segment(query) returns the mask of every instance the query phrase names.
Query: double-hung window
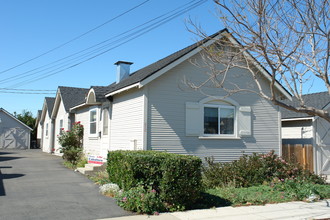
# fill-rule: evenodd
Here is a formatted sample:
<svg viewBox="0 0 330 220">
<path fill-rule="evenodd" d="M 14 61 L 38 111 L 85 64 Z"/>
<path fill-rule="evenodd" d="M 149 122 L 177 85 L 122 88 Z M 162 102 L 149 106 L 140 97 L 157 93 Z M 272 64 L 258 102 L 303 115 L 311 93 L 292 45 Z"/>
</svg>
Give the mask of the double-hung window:
<svg viewBox="0 0 330 220">
<path fill-rule="evenodd" d="M 103 135 L 108 135 L 108 122 L 109 112 L 108 108 L 104 108 L 103 111 Z"/>
<path fill-rule="evenodd" d="M 235 107 L 233 106 L 217 105 L 204 105 L 204 135 L 208 135 L 213 136 L 211 135 L 228 136 L 234 136 L 235 134 L 235 117 L 236 113 L 235 112 Z"/>
<path fill-rule="evenodd" d="M 63 126 L 63 120 L 62 118 L 59 122 L 59 134 L 62 134 L 64 129 Z"/>
<path fill-rule="evenodd" d="M 91 109 L 93 110 L 90 110 L 90 135 L 96 135 L 97 125 L 97 110 L 95 109 Z"/>
<path fill-rule="evenodd" d="M 48 137 L 48 123 L 46 123 L 46 130 L 45 128 L 46 132 L 45 130 L 45 136 Z"/>
</svg>

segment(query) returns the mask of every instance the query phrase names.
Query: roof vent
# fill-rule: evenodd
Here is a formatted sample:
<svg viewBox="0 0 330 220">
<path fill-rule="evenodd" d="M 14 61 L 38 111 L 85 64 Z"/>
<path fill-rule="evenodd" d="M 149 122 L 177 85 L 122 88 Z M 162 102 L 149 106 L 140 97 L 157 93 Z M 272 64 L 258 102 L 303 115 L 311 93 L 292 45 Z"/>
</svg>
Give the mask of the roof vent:
<svg viewBox="0 0 330 220">
<path fill-rule="evenodd" d="M 133 64 L 132 62 L 120 61 L 116 62 L 115 65 L 117 65 L 117 72 L 116 79 L 116 83 L 118 83 L 127 78 L 128 78 L 128 77 L 130 73 L 130 65 Z"/>
</svg>

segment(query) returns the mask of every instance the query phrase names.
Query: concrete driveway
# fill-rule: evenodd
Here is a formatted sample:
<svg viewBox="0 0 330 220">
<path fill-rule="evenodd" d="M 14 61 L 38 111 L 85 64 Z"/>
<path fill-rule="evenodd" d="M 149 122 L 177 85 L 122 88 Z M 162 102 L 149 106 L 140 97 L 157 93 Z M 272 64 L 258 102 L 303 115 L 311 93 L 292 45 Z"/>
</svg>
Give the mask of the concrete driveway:
<svg viewBox="0 0 330 220">
<path fill-rule="evenodd" d="M 131 213 L 125 211 L 118 207 L 113 199 L 100 195 L 98 191 L 98 186 L 80 174 L 63 167 L 61 158 L 44 153 L 39 150 L 0 150 L 0 219 L 12 220 L 19 219 L 57 219 L 84 220 L 115 217 L 131 215 Z"/>
</svg>

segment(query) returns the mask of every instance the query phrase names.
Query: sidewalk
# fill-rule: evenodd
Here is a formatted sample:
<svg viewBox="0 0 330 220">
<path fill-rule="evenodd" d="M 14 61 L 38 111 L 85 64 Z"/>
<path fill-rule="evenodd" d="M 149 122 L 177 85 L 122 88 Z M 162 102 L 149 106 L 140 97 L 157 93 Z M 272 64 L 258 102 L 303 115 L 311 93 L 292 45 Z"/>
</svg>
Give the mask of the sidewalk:
<svg viewBox="0 0 330 220">
<path fill-rule="evenodd" d="M 299 219 L 330 219 L 330 204 L 328 207 L 327 201 L 322 201 L 313 203 L 298 202 L 294 202 L 275 204 L 268 204 L 264 206 L 254 206 L 232 207 L 224 207 L 211 209 L 197 210 L 187 211 L 183 212 L 165 213 L 158 216 L 153 216 L 141 215 L 122 217 L 114 218 L 110 218 L 107 220 L 204 220 L 233 219 L 231 220 L 240 219 L 249 220 L 282 219 L 280 220 L 288 219 L 292 220 Z M 328 202 L 330 203 L 329 199 Z"/>
</svg>

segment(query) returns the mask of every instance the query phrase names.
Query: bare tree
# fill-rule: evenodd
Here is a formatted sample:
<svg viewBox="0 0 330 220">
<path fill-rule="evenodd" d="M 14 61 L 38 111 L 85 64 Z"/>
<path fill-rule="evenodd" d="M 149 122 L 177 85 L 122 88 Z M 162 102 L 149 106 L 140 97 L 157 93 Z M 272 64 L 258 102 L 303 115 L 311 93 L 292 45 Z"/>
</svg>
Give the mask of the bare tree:
<svg viewBox="0 0 330 220">
<path fill-rule="evenodd" d="M 258 89 L 257 93 L 262 97 L 273 102 L 274 104 L 293 111 L 321 117 L 330 122 L 330 113 L 324 109 L 318 109 L 312 106 L 307 106 L 303 97 L 303 91 L 310 89 L 305 86 L 313 86 L 316 82 L 324 84 L 330 96 L 330 72 L 330 11 L 329 0 L 214 0 L 218 8 L 218 16 L 227 29 L 229 33 L 216 42 L 216 47 L 227 50 L 221 54 L 220 50 L 214 50 L 214 46 L 205 48 L 204 59 L 211 70 L 207 82 L 211 81 L 216 86 L 222 88 L 230 94 L 243 91 L 256 92 L 236 85 L 230 88 L 226 88 L 226 78 L 229 70 L 236 67 L 244 68 L 250 70 Z M 263 91 L 259 81 L 258 72 L 255 67 L 256 63 L 261 64 L 268 72 L 271 78 L 270 89 L 272 93 L 268 94 Z M 299 106 L 287 104 L 276 95 L 276 85 L 278 81 L 300 102 Z M 194 32 L 205 37 L 199 26 L 194 25 Z M 223 70 L 216 69 L 213 63 L 221 63 L 226 66 Z M 190 85 L 196 88 L 202 86 L 205 82 L 200 85 Z"/>
</svg>

